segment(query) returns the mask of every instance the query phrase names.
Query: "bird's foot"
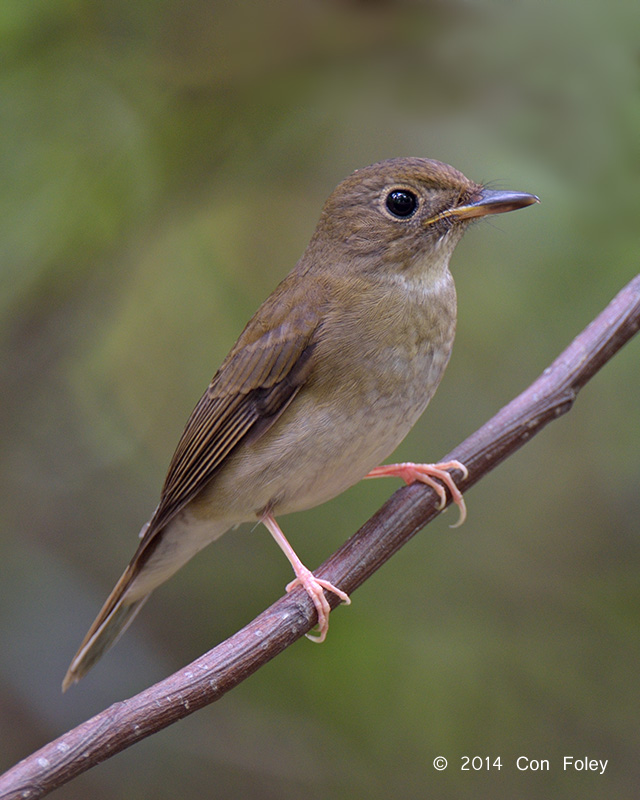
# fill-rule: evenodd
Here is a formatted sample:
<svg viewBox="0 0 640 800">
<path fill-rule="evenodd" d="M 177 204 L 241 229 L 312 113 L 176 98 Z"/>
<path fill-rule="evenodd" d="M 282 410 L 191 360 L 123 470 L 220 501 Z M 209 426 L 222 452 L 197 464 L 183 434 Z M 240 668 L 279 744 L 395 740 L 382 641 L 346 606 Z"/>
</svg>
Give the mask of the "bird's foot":
<svg viewBox="0 0 640 800">
<path fill-rule="evenodd" d="M 459 527 L 465 521 L 467 513 L 464 498 L 449 471 L 455 469 L 461 471 L 464 479 L 468 477 L 468 470 L 462 463 L 456 460 L 435 464 L 423 464 L 408 462 L 379 466 L 370 471 L 366 476 L 367 478 L 384 477 L 400 477 L 408 486 L 418 481 L 431 487 L 439 497 L 439 509 L 444 508 L 447 499 L 445 487 L 449 490 L 453 501 L 459 509 L 459 519 L 452 527 Z"/>
<path fill-rule="evenodd" d="M 329 616 L 331 609 L 324 592 L 326 590 L 336 594 L 344 604 L 349 605 L 351 601 L 349 596 L 328 581 L 316 578 L 308 568 L 296 569 L 296 578 L 286 586 L 286 591 L 290 592 L 299 585 L 303 587 L 314 604 L 317 613 L 318 623 L 318 635 L 307 633 L 307 638 L 316 643 L 321 643 L 325 640 L 329 626 Z"/>
<path fill-rule="evenodd" d="M 332 592 L 340 598 L 341 602 L 348 605 L 351 601 L 348 595 L 328 581 L 317 578 L 312 573 L 301 561 L 287 540 L 272 514 L 267 512 L 261 516 L 261 520 L 287 557 L 297 577 L 286 586 L 286 591 L 290 592 L 299 585 L 306 591 L 313 603 L 317 614 L 319 635 L 305 634 L 310 640 L 319 643 L 325 640 L 329 625 L 329 616 L 331 609 L 323 590 Z"/>
</svg>

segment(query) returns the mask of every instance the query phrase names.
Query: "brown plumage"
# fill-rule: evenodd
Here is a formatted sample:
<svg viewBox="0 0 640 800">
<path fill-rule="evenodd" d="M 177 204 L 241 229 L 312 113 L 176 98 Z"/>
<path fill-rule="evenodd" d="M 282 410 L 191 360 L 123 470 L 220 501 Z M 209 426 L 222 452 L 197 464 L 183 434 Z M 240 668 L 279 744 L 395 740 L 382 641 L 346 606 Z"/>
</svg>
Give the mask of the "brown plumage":
<svg viewBox="0 0 640 800">
<path fill-rule="evenodd" d="M 309 593 L 317 609 L 321 640 L 326 636 L 328 608 L 323 588 L 349 600 L 338 588 L 317 580 L 300 563 L 277 526 L 273 515 L 310 507 L 328 500 L 365 476 L 396 447 L 421 414 L 436 389 L 448 361 L 455 332 L 456 305 L 454 284 L 448 269 L 448 261 L 470 218 L 521 208 L 538 200 L 530 194 L 488 191 L 448 165 L 425 159 L 393 159 L 356 171 L 338 186 L 325 204 L 315 232 L 301 260 L 250 320 L 190 417 L 171 462 L 157 509 L 142 531 L 139 547 L 84 639 L 63 681 L 63 690 L 81 678 L 125 629 L 151 593 L 200 549 L 239 522 L 261 519 L 293 563 L 297 579 Z M 444 479 L 462 508 L 462 502 L 447 474 L 432 465 L 394 465 L 379 473 L 432 483 L 432 475 Z"/>
</svg>

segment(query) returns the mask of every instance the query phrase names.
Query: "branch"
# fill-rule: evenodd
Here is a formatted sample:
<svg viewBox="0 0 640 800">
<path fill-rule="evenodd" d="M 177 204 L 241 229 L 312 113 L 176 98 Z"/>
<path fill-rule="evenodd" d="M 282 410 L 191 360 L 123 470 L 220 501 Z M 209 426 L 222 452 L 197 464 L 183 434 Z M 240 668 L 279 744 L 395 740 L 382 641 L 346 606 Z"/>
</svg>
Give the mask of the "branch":
<svg viewBox="0 0 640 800">
<path fill-rule="evenodd" d="M 310 630 L 317 620 L 313 606 L 303 589 L 298 588 L 272 605 L 247 626 L 186 667 L 130 699 L 115 704 L 37 751 L 0 777 L 0 800 L 32 800 L 43 796 L 88 769 L 155 732 L 215 701 Z M 469 478 L 457 480 L 460 488 L 466 490 L 540 431 L 547 423 L 570 410 L 580 388 L 640 329 L 640 278 L 638 274 L 530 387 L 444 458 L 461 460 L 469 469 Z M 396 491 L 383 507 L 315 572 L 351 594 L 416 533 L 439 513 L 434 491 L 416 483 Z M 334 594 L 327 595 L 332 608 L 338 603 Z"/>
</svg>

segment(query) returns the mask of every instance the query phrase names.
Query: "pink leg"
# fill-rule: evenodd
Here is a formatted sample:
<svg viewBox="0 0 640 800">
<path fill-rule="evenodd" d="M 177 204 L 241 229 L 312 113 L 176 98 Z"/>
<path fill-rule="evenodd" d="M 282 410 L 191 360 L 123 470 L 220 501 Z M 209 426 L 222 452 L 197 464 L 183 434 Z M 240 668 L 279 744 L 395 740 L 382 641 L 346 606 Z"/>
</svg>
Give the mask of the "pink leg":
<svg viewBox="0 0 640 800">
<path fill-rule="evenodd" d="M 434 489 L 440 499 L 439 508 L 444 508 L 446 501 L 446 492 L 444 487 L 448 488 L 451 494 L 453 502 L 458 506 L 460 514 L 459 519 L 452 527 L 459 527 L 466 519 L 466 506 L 462 494 L 455 483 L 448 470 L 457 469 L 462 472 L 465 479 L 468 475 L 468 470 L 460 461 L 453 461 L 436 464 L 418 464 L 410 462 L 379 466 L 370 471 L 365 477 L 369 478 L 380 477 L 399 477 L 409 485 L 417 481 L 424 483 Z"/>
<path fill-rule="evenodd" d="M 292 565 L 296 578 L 286 586 L 286 592 L 290 591 L 298 585 L 303 587 L 313 602 L 317 613 L 319 633 L 318 637 L 307 633 L 307 638 L 319 644 L 325 640 L 329 625 L 329 616 L 331 609 L 323 590 L 329 591 L 337 595 L 343 603 L 350 604 L 351 600 L 347 594 L 336 587 L 328 581 L 316 578 L 308 568 L 304 566 L 284 535 L 274 517 L 270 513 L 266 513 L 259 519 L 265 525 Z"/>
</svg>

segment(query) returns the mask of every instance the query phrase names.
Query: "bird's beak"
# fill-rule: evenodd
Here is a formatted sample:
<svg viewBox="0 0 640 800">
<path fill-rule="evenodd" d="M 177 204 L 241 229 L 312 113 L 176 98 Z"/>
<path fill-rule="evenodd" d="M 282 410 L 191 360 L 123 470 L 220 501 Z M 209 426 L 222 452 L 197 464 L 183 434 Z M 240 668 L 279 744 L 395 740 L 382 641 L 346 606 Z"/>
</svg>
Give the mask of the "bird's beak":
<svg viewBox="0 0 640 800">
<path fill-rule="evenodd" d="M 455 220 L 468 220 L 494 214 L 502 213 L 522 208 L 540 202 L 537 196 L 527 193 L 492 190 L 482 188 L 478 194 L 476 199 L 463 205 L 452 207 L 427 220 L 426 224 L 431 224 L 445 218 L 451 218 Z"/>
<path fill-rule="evenodd" d="M 527 193 L 491 190 L 483 188 L 477 200 L 448 210 L 445 214 L 459 220 L 476 218 L 492 214 L 502 213 L 523 208 L 536 203 L 540 202 L 538 197 Z"/>
</svg>

